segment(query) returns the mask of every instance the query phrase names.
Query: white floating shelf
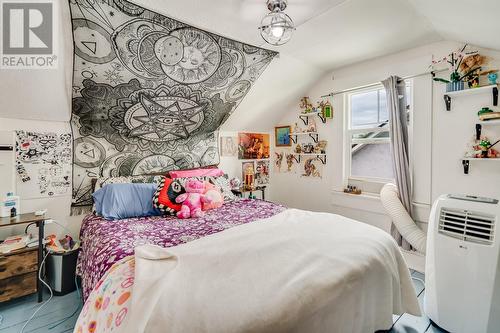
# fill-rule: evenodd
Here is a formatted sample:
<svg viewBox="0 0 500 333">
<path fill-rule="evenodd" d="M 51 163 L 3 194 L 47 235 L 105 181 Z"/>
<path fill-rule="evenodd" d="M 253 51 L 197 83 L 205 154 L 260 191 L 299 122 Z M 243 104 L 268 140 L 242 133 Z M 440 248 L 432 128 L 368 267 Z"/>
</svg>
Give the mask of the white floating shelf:
<svg viewBox="0 0 500 333">
<path fill-rule="evenodd" d="M 496 83 L 495 85 L 481 86 L 482 87 L 472 88 L 457 91 L 447 92 L 445 94 L 452 97 L 463 96 L 480 94 L 491 93 L 492 89 L 496 87 L 497 87 Z"/>
<path fill-rule="evenodd" d="M 472 158 L 464 157 L 461 159 L 464 171 L 464 174 L 469 174 L 470 161 L 471 162 L 495 162 L 500 162 L 500 158 Z"/>
<path fill-rule="evenodd" d="M 293 133 L 293 132 L 289 135 L 311 135 L 309 134 L 313 135 L 317 135 L 319 133 L 317 132 L 307 132 Z"/>
<path fill-rule="evenodd" d="M 292 153 L 292 155 L 301 156 L 326 156 L 326 154 L 322 154 L 310 153 Z"/>
<path fill-rule="evenodd" d="M 494 126 L 497 125 L 497 126 L 500 125 L 500 119 L 496 119 L 492 120 L 487 120 L 479 121 L 476 123 L 483 125 L 483 126 L 488 125 Z"/>
<path fill-rule="evenodd" d="M 300 113 L 299 116 L 303 116 L 307 117 L 319 115 L 321 113 L 319 112 L 311 112 L 307 113 Z"/>
</svg>

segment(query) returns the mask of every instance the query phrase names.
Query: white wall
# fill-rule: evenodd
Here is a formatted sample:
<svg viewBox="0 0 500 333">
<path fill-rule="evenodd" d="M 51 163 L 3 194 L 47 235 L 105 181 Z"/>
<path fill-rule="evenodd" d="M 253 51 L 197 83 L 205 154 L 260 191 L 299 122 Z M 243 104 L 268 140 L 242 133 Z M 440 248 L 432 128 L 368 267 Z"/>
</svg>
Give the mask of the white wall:
<svg viewBox="0 0 500 333">
<path fill-rule="evenodd" d="M 460 160 L 465 151 L 466 144 L 473 135 L 477 111 L 483 106 L 491 106 L 491 95 L 480 95 L 455 101 L 452 112 L 445 111 L 443 97 L 445 86 L 439 83 L 433 83 L 429 75 L 413 78 L 413 138 L 411 152 L 413 171 L 415 213 L 418 221 L 425 222 L 421 226 L 425 228 L 432 203 L 439 195 L 446 193 L 466 193 L 500 198 L 500 164 L 495 163 L 472 164 L 470 175 L 464 175 Z M 320 138 L 328 140 L 327 158 L 328 162 L 324 177 L 321 181 L 302 178 L 296 175 L 284 174 L 273 174 L 273 188 L 272 199 L 292 207 L 337 213 L 375 225 L 388 231 L 390 223 L 377 196 L 368 195 L 356 196 L 348 195 L 341 192 L 344 186 L 343 154 L 344 140 L 343 136 L 344 108 L 343 96 L 339 95 L 333 98 L 333 105 L 335 110 L 334 119 L 322 124 L 318 121 Z M 441 42 L 342 68 L 326 75 L 304 95 L 311 97 L 313 102 L 319 101 L 320 96 L 333 92 L 379 82 L 391 75 L 408 76 L 428 72 L 432 55 L 443 56 L 458 48 L 461 44 L 450 42 Z M 292 125 L 300 120 L 296 117 L 300 111 L 298 105 L 300 96 L 288 107 L 289 112 L 277 125 Z M 479 50 L 483 54 L 491 56 L 491 67 L 498 68 L 500 61 L 500 53 L 489 50 Z M 491 133 L 492 139 L 500 137 L 499 127 Z"/>
</svg>

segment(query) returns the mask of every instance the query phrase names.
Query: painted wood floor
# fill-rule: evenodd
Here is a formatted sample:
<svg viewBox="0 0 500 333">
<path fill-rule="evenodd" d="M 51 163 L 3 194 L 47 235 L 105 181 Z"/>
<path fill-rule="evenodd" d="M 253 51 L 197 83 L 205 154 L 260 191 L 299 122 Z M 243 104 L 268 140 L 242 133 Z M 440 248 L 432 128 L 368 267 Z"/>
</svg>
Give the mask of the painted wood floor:
<svg viewBox="0 0 500 333">
<path fill-rule="evenodd" d="M 61 333 L 72 332 L 74 326 L 81 308 L 80 298 L 76 292 L 60 297 L 55 296 L 49 304 L 43 310 L 39 312 L 35 318 L 25 329 L 25 333 Z M 29 318 L 39 305 L 36 301 L 36 295 L 32 295 L 0 305 L 0 333 L 19 333 L 25 321 Z M 394 316 L 394 324 L 391 330 L 387 331 L 389 333 L 442 333 L 442 331 L 432 326 L 429 320 L 425 315 L 422 317 L 416 317 L 408 314 L 404 314 L 400 316 Z M 420 303 L 422 308 L 425 291 L 423 283 L 414 279 L 413 281 L 418 297 Z M 423 281 L 424 277 L 420 272 L 412 272 L 412 276 Z M 47 294 L 44 299 L 48 298 Z"/>
</svg>

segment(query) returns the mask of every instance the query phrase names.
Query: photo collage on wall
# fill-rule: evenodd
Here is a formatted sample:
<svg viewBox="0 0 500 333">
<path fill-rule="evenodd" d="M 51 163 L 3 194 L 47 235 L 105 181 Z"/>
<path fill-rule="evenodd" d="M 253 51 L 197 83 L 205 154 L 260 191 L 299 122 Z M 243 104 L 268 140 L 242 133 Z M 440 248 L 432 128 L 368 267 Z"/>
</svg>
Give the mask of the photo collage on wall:
<svg viewBox="0 0 500 333">
<path fill-rule="evenodd" d="M 16 182 L 17 194 L 23 199 L 27 199 L 69 195 L 71 194 L 72 152 L 72 137 L 70 133 L 45 133 L 21 131 L 16 131 L 16 174 L 17 172 Z"/>
</svg>

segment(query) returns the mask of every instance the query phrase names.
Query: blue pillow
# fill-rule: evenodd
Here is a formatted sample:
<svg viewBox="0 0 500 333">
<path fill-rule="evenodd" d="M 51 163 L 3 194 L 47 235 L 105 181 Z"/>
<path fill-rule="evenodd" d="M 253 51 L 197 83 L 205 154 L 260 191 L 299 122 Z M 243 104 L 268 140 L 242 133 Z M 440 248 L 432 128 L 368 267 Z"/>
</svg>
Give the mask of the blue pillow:
<svg viewBox="0 0 500 333">
<path fill-rule="evenodd" d="M 134 217 L 153 216 L 163 215 L 161 212 L 153 207 L 153 197 L 157 188 L 157 184 L 143 183 L 128 183 L 126 184 L 109 184 L 100 189 L 93 194 L 94 201 L 97 214 L 109 220 L 116 220 Z"/>
</svg>

